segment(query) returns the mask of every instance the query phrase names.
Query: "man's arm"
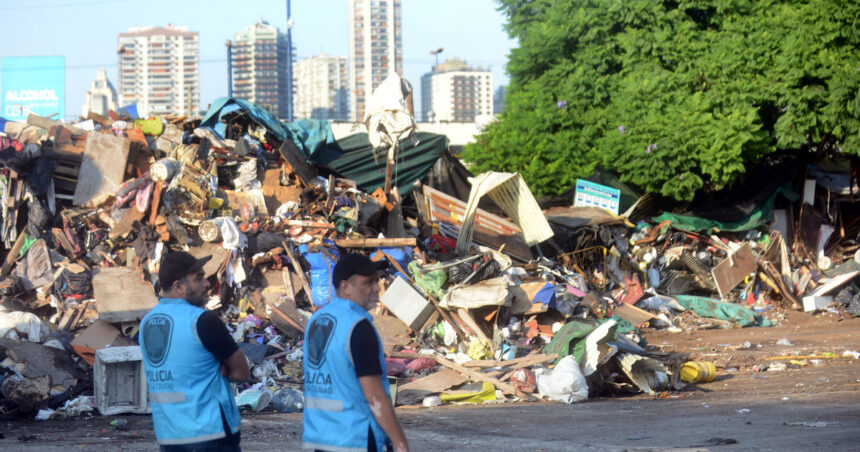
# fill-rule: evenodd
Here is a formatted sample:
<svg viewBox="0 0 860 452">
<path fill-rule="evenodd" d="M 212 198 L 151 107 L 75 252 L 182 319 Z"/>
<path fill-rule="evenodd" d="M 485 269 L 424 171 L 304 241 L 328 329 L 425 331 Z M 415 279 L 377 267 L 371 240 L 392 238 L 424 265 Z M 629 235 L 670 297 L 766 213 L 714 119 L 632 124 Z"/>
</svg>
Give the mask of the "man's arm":
<svg viewBox="0 0 860 452">
<path fill-rule="evenodd" d="M 406 438 L 397 418 L 392 405 L 391 400 L 383 388 L 382 383 L 381 375 L 368 375 L 359 377 L 359 380 L 362 390 L 374 416 L 393 443 L 396 452 L 408 452 L 409 450 Z"/>
<path fill-rule="evenodd" d="M 232 382 L 242 382 L 250 379 L 250 373 L 247 361 L 244 354 L 230 335 L 224 324 L 215 312 L 207 311 L 200 315 L 196 325 L 199 339 L 204 346 L 220 363 L 220 373 Z"/>
<path fill-rule="evenodd" d="M 250 372 L 246 357 L 241 349 L 237 349 L 233 354 L 221 363 L 221 374 L 227 377 L 230 382 L 242 382 L 250 380 Z"/>
</svg>

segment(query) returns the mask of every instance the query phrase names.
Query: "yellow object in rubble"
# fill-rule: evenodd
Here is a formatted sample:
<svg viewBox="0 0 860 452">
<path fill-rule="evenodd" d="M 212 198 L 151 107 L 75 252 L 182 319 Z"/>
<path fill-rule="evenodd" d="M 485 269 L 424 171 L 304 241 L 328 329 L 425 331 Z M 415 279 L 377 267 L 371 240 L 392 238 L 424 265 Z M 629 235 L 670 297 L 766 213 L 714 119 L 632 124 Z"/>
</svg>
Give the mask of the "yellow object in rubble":
<svg viewBox="0 0 860 452">
<path fill-rule="evenodd" d="M 713 381 L 716 375 L 716 371 L 714 363 L 709 361 L 697 362 L 690 361 L 682 365 L 680 376 L 681 380 L 687 383 L 707 383 Z"/>
<path fill-rule="evenodd" d="M 474 360 L 494 359 L 493 353 L 491 348 L 487 342 L 481 339 L 475 339 L 470 343 L 468 350 L 467 355 Z"/>
<path fill-rule="evenodd" d="M 446 393 L 440 394 L 441 401 L 445 403 L 457 402 L 468 403 L 482 403 L 486 401 L 491 401 L 496 400 L 495 388 L 493 384 L 488 382 L 483 382 L 482 389 L 478 392 L 470 392 Z"/>
</svg>

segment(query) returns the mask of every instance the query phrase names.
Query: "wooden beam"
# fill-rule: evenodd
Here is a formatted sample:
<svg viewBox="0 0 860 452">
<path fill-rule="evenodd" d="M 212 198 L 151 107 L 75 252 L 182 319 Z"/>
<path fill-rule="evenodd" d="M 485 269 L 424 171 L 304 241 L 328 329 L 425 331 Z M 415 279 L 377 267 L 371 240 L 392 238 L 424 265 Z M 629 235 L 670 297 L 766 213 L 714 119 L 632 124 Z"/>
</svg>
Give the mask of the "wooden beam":
<svg viewBox="0 0 860 452">
<path fill-rule="evenodd" d="M 32 113 L 29 113 L 27 120 L 27 124 L 48 130 L 54 126 L 59 125 L 64 127 L 76 135 L 82 135 L 87 133 L 87 131 L 74 126 L 69 125 L 60 121 L 54 120 Z"/>
<path fill-rule="evenodd" d="M 294 269 L 298 275 L 308 298 L 312 306 L 316 308 L 314 303 L 311 289 L 309 284 L 306 278 L 303 270 L 295 255 L 290 247 L 286 242 L 282 242 L 283 247 L 291 262 Z"/>
<path fill-rule="evenodd" d="M 7 255 L 5 260 L 0 269 L 0 276 L 5 276 L 9 275 L 14 264 L 24 244 L 25 240 L 26 233 L 22 230 L 18 235 L 17 239 L 14 244 L 12 248 Z"/>
<path fill-rule="evenodd" d="M 460 340 L 467 341 L 467 338 L 460 326 L 449 313 L 441 308 L 438 303 L 432 295 L 425 293 L 426 297 L 434 306 L 434 308 L 444 321 L 448 322 L 454 330 Z M 395 268 L 399 272 L 406 277 L 409 282 L 414 286 L 419 287 L 411 277 L 407 271 L 393 258 L 389 254 L 385 253 L 380 250 L 382 254 Z"/>
<path fill-rule="evenodd" d="M 417 246 L 417 240 L 414 238 L 389 238 L 377 239 L 365 238 L 363 239 L 340 239 L 335 241 L 336 245 L 342 248 L 365 248 L 388 247 L 413 246 Z"/>
<path fill-rule="evenodd" d="M 493 345 L 492 340 L 487 336 L 474 319 L 468 311 L 464 308 L 459 308 L 457 312 L 459 316 L 470 328 L 474 330 L 477 335 L 488 344 L 492 353 L 495 354 L 495 349 Z"/>
<path fill-rule="evenodd" d="M 297 322 L 292 319 L 277 306 L 270 304 L 269 306 L 272 308 L 273 312 L 277 314 L 286 322 L 290 325 L 298 330 L 303 334 L 305 333 L 305 328 Z"/>
<path fill-rule="evenodd" d="M 151 211 L 149 221 L 149 225 L 154 225 L 157 217 L 161 198 L 162 192 L 164 188 L 164 181 L 157 181 L 154 190 L 153 198 L 151 204 Z"/>
<path fill-rule="evenodd" d="M 434 355 L 434 358 L 439 364 L 457 371 L 475 380 L 477 380 L 491 383 L 496 387 L 500 389 L 505 393 L 514 395 L 524 400 L 531 400 L 531 397 L 527 395 L 515 387 L 498 379 L 487 376 L 479 372 L 472 370 L 466 368 L 441 356 Z"/>
</svg>

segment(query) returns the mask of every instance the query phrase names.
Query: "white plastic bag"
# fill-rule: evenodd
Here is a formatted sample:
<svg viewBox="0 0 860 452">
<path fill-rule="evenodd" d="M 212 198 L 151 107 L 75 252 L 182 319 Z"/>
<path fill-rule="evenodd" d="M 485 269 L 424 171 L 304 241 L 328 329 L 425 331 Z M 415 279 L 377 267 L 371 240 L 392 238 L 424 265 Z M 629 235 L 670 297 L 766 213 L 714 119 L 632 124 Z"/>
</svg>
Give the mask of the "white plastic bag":
<svg viewBox="0 0 860 452">
<path fill-rule="evenodd" d="M 47 326 L 43 324 L 39 317 L 32 313 L 20 311 L 4 311 L 0 313 L 0 337 L 14 339 L 19 339 L 18 333 L 26 335 L 28 341 L 39 343 L 51 333 Z"/>
<path fill-rule="evenodd" d="M 538 369 L 536 372 L 536 381 L 539 393 L 543 396 L 550 398 L 552 400 L 569 404 L 587 400 L 588 396 L 588 387 L 585 378 L 579 368 L 578 364 L 573 356 L 566 356 L 559 361 L 555 368 L 551 372 L 545 369 Z"/>
</svg>

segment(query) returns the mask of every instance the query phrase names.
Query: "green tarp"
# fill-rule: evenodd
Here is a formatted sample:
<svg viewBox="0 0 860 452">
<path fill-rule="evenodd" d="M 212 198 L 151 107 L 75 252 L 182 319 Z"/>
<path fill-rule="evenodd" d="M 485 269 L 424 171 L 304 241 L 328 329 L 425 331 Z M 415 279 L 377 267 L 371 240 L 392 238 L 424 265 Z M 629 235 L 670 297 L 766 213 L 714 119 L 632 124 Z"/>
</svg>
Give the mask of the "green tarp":
<svg viewBox="0 0 860 452">
<path fill-rule="evenodd" d="M 337 145 L 343 156 L 329 163 L 329 167 L 357 183 L 358 188 L 371 194 L 377 187 L 384 187 L 387 149 L 378 149 L 375 154 L 365 132 L 338 140 Z M 405 197 L 416 181 L 423 180 L 438 159 L 444 155 L 448 148 L 449 141 L 447 136 L 419 131 L 416 135 L 419 141 L 414 147 L 411 141 L 405 139 L 400 144 L 391 184 L 397 186 L 401 195 Z"/>
<path fill-rule="evenodd" d="M 766 318 L 752 310 L 741 305 L 721 301 L 704 297 L 685 295 L 674 296 L 681 305 L 690 310 L 703 317 L 727 320 L 742 326 L 757 326 L 768 327 L 773 324 Z"/>
<path fill-rule="evenodd" d="M 576 320 L 571 320 L 555 333 L 552 340 L 543 348 L 542 352 L 546 354 L 558 354 L 559 359 L 566 356 L 573 355 L 577 362 L 581 367 L 585 351 L 585 337 L 599 326 Z"/>
</svg>

